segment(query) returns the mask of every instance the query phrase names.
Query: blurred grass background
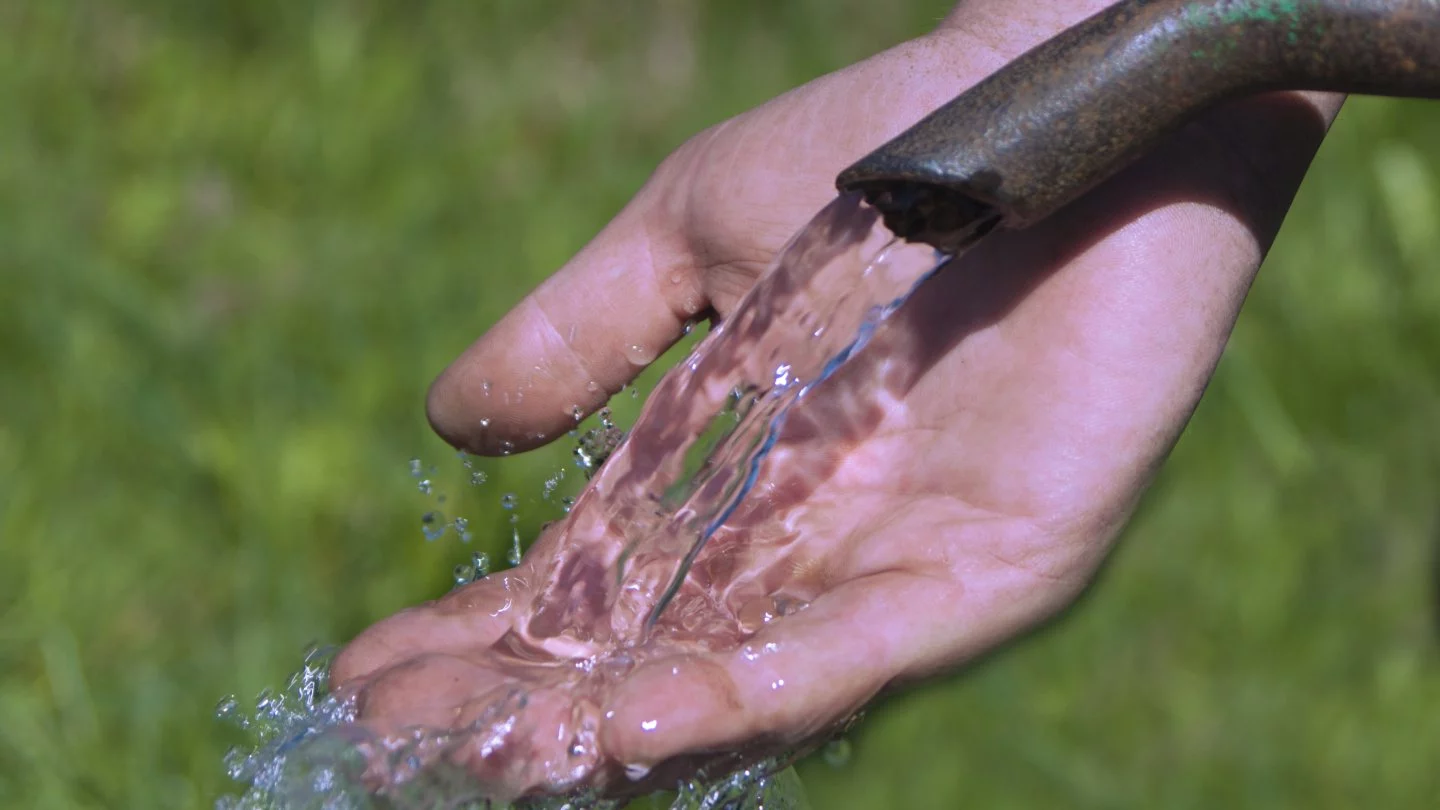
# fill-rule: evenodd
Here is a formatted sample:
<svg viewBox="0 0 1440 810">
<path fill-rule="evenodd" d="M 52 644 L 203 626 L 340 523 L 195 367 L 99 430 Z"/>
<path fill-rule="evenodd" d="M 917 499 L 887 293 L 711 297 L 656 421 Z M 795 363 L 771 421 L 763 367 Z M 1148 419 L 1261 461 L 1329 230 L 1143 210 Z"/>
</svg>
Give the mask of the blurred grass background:
<svg viewBox="0 0 1440 810">
<path fill-rule="evenodd" d="M 481 465 L 490 482 L 471 489 L 453 456 L 426 431 L 421 405 L 426 383 L 461 347 L 589 238 L 685 136 L 799 83 L 925 30 L 946 11 L 947 0 L 691 0 L 426 2 L 234 0 L 0 0 L 0 806 L 36 808 L 201 807 L 229 788 L 218 763 L 234 736 L 210 718 L 217 698 L 280 684 L 311 641 L 342 641 L 376 618 L 447 588 L 450 568 L 470 553 L 453 535 L 426 544 L 418 519 L 443 493 L 497 558 L 510 534 L 499 494 L 520 493 L 525 534 L 545 518 L 540 481 L 564 464 L 566 450 Z M 816 808 L 1440 807 L 1440 668 L 1436 640 L 1440 470 L 1440 105 L 1353 100 L 1323 151 L 1259 283 L 1213 387 L 1098 588 L 1065 621 L 967 674 L 886 702 L 860 726 L 847 767 L 808 762 L 801 771 Z M 414 455 L 437 467 L 435 494 L 420 496 L 407 464 Z"/>
</svg>

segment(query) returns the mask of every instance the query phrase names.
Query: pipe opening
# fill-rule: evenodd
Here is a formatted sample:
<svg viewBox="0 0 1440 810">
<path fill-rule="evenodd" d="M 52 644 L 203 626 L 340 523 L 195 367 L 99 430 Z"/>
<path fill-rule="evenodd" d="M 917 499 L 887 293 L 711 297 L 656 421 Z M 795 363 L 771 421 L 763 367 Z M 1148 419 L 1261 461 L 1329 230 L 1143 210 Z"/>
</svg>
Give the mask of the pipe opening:
<svg viewBox="0 0 1440 810">
<path fill-rule="evenodd" d="M 880 212 L 886 227 L 898 236 L 909 241 L 929 244 L 944 252 L 952 254 L 992 230 L 1002 219 L 999 212 L 991 206 L 944 186 L 905 180 L 855 182 L 850 188 L 862 193 L 866 201 Z"/>
</svg>

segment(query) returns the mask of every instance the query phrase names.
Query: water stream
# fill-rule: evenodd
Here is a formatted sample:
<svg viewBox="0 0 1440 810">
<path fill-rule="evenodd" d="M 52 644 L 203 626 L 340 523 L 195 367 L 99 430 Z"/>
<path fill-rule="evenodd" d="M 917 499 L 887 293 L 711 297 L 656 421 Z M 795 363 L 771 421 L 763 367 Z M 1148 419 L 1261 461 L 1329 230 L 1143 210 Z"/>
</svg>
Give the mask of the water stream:
<svg viewBox="0 0 1440 810">
<path fill-rule="evenodd" d="M 778 468 L 793 478 L 807 472 L 775 449 L 787 419 L 821 383 L 865 347 L 881 323 L 948 258 L 928 246 L 897 241 L 857 195 L 841 195 L 799 232 L 732 314 L 659 382 L 626 439 L 611 453 L 559 525 L 537 546 L 528 589 L 497 574 L 478 587 L 514 587 L 527 596 L 509 610 L 510 627 L 488 653 L 486 665 L 501 683 L 459 729 L 417 730 L 406 740 L 389 740 L 379 795 L 365 789 L 375 786 L 374 742 L 358 730 L 354 701 L 325 692 L 325 659 L 315 656 L 282 694 L 265 696 L 249 715 L 223 704 L 222 711 L 246 723 L 257 744 L 230 757 L 231 775 L 249 788 L 244 796 L 222 801 L 222 808 L 488 807 L 502 799 L 470 775 L 500 762 L 500 778 L 557 792 L 582 783 L 606 757 L 596 741 L 605 694 L 648 659 L 687 650 L 735 649 L 769 622 L 803 609 L 813 595 L 761 571 L 795 538 L 776 531 L 725 532 L 738 510 L 783 512 L 785 505 L 772 492 L 747 502 L 758 484 Z M 671 808 L 778 808 L 799 806 L 782 758 L 758 762 L 735 761 L 738 770 L 723 778 L 683 784 Z M 534 708 L 556 694 L 573 704 L 563 738 L 547 749 L 523 741 L 546 736 L 544 711 Z M 747 546 L 722 577 L 696 575 L 695 564 L 725 544 Z M 615 806 L 579 792 L 562 799 L 528 800 L 524 807 L 602 808 Z M 464 578 L 483 578 L 479 559 Z"/>
</svg>

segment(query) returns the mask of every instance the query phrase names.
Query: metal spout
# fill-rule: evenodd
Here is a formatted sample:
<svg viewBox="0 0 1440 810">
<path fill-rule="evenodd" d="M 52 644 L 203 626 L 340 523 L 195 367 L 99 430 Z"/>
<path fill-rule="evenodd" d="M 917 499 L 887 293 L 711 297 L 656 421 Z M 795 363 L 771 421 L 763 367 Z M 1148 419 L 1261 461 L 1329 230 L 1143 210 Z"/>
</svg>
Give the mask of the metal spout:
<svg viewBox="0 0 1440 810">
<path fill-rule="evenodd" d="M 1126 166 L 1203 110 L 1234 97 L 1282 89 L 1335 91 L 1360 94 L 1440 98 L 1440 0 L 1123 0 L 1023 55 L 838 175 L 840 189 L 862 191 L 898 235 L 947 249 L 955 232 L 981 217 L 997 215 L 1003 227 L 1022 228 L 1039 221 Z"/>
</svg>

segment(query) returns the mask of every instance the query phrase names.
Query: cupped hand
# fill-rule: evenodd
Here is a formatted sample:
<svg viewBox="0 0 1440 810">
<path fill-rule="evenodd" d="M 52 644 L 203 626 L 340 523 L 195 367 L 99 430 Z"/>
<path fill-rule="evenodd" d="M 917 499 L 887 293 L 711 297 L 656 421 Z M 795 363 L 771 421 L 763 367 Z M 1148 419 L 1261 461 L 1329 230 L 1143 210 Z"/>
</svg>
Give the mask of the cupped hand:
<svg viewBox="0 0 1440 810">
<path fill-rule="evenodd" d="M 468 740 L 453 759 L 513 793 L 595 784 L 614 793 L 649 786 L 736 750 L 746 757 L 798 749 L 841 722 L 882 689 L 955 667 L 1055 614 L 1081 591 L 1190 415 L 1214 369 L 1254 273 L 1339 102 L 1333 97 L 1279 94 L 1225 106 L 1171 139 L 1154 154 L 1047 221 L 1022 232 L 998 232 L 937 275 L 890 319 L 872 343 L 792 414 L 755 490 L 706 547 L 650 646 L 577 686 L 517 647 L 514 619 L 554 573 L 555 532 L 543 536 L 521 566 L 379 623 L 342 652 L 332 674 L 337 687 L 360 695 L 360 721 L 384 736 L 413 727 L 472 728 L 507 697 L 523 693 L 531 706 L 520 727 Z M 429 399 L 430 420 L 448 441 L 477 453 L 535 446 L 573 426 L 572 405 L 593 410 L 680 336 L 683 322 L 709 313 L 724 318 L 789 237 L 831 197 L 837 171 L 1014 56 L 1104 5 L 1094 2 L 1057 3 L 1045 11 L 1016 10 L 1003 0 L 964 3 L 937 32 L 812 83 L 695 137 L 665 162 L 635 199 L 593 242 L 471 347 L 436 382 Z M 739 633 L 688 632 L 717 616 Z"/>
</svg>

